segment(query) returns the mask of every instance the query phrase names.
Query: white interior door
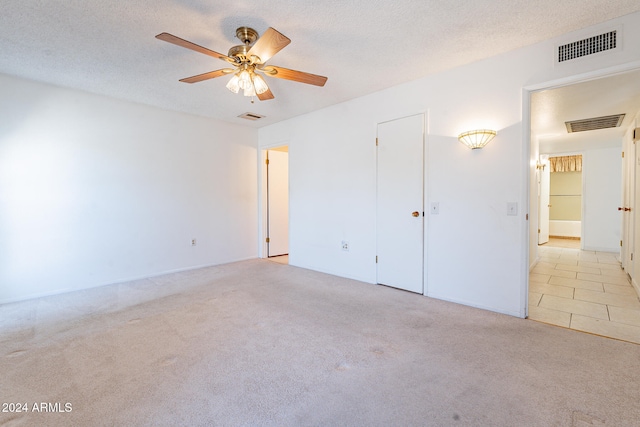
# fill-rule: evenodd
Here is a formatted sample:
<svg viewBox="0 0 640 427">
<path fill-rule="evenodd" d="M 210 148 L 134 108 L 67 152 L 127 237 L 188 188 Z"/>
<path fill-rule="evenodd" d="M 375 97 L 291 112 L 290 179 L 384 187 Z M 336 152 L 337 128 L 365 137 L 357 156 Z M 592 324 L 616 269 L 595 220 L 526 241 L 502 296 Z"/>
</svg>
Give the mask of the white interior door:
<svg viewBox="0 0 640 427">
<path fill-rule="evenodd" d="M 549 155 L 540 155 L 540 163 L 545 167 L 538 170 L 539 180 L 539 210 L 538 241 L 538 245 L 549 242 L 550 192 L 550 174 Z"/>
<path fill-rule="evenodd" d="M 424 177 L 423 172 L 423 115 L 417 115 L 378 124 L 377 169 L 377 283 L 423 294 L 423 225 L 424 221 L 423 194 Z"/>
<path fill-rule="evenodd" d="M 637 165 L 635 159 L 636 159 L 637 143 L 631 143 L 628 155 L 629 157 L 629 165 L 630 169 L 628 178 L 629 182 L 629 187 L 628 211 L 626 212 L 628 217 L 628 236 L 627 234 L 629 257 L 629 261 L 625 270 L 633 280 L 637 280 L 637 271 L 634 267 L 635 237 L 637 229 L 637 223 L 635 222 L 636 200 L 636 191 L 635 187 L 636 183 Z"/>
<path fill-rule="evenodd" d="M 268 234 L 268 257 L 288 254 L 289 251 L 288 246 L 289 241 L 288 212 L 289 203 L 288 196 L 288 152 L 269 150 L 267 153 L 268 164 L 267 165 L 267 196 Z"/>
<path fill-rule="evenodd" d="M 635 244 L 634 227 L 634 220 L 635 178 L 635 169 L 636 165 L 635 158 L 635 145 L 630 135 L 623 140 L 622 177 L 622 199 L 620 208 L 622 215 L 622 230 L 621 237 L 622 241 L 621 248 L 621 263 L 626 272 L 633 278 L 633 267 L 632 256 Z"/>
<path fill-rule="evenodd" d="M 640 150 L 637 149 L 638 142 L 633 145 L 637 148 L 634 151 L 634 201 L 632 207 L 631 215 L 634 232 L 633 234 L 634 248 L 640 248 L 640 212 L 637 208 L 636 201 L 640 201 Z M 640 296 L 640 257 L 634 256 L 629 268 L 627 271 L 630 275 L 632 279 L 632 283 Z"/>
</svg>

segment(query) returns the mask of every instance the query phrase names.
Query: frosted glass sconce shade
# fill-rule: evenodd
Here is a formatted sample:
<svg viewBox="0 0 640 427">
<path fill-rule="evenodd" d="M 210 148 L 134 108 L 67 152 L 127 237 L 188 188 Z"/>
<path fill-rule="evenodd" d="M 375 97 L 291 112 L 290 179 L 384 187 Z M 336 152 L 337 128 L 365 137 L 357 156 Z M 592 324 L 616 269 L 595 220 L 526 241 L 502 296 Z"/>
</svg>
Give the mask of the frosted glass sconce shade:
<svg viewBox="0 0 640 427">
<path fill-rule="evenodd" d="M 483 147 L 489 143 L 496 135 L 496 131 L 484 129 L 480 130 L 477 130 L 465 132 L 458 136 L 459 141 L 469 148 L 472 149 L 478 149 Z"/>
</svg>

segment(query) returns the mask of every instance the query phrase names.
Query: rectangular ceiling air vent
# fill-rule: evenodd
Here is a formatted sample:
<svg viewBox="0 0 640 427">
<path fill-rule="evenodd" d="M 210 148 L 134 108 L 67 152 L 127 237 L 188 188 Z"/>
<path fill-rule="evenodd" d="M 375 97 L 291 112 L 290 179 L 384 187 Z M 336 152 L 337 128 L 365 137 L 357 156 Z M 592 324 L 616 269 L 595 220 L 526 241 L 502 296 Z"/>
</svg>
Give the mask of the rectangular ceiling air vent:
<svg viewBox="0 0 640 427">
<path fill-rule="evenodd" d="M 619 114 L 615 115 L 607 116 L 585 119 L 565 122 L 568 133 L 587 131 L 602 129 L 619 127 L 624 119 L 625 114 Z"/>
<path fill-rule="evenodd" d="M 237 117 L 241 118 L 254 121 L 266 117 L 258 114 L 247 112 L 245 113 L 240 115 Z"/>
<path fill-rule="evenodd" d="M 589 55 L 617 48 L 617 31 L 615 30 L 581 40 L 558 46 L 558 55 L 557 59 L 559 63 Z"/>
</svg>

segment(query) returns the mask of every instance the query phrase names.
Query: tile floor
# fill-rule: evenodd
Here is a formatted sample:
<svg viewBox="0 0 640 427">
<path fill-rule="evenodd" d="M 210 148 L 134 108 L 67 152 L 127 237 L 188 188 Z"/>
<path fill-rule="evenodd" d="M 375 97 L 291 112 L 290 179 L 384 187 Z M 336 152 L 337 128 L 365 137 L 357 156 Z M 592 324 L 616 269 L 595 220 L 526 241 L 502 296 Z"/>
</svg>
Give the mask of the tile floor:
<svg viewBox="0 0 640 427">
<path fill-rule="evenodd" d="M 627 274 L 622 270 L 616 253 L 586 251 L 579 250 L 580 241 L 576 240 L 560 239 L 551 239 L 549 243 L 539 246 L 540 260 L 530 274 L 529 299 L 529 319 L 586 332 L 640 344 L 640 300 L 635 290 L 629 282 Z"/>
</svg>

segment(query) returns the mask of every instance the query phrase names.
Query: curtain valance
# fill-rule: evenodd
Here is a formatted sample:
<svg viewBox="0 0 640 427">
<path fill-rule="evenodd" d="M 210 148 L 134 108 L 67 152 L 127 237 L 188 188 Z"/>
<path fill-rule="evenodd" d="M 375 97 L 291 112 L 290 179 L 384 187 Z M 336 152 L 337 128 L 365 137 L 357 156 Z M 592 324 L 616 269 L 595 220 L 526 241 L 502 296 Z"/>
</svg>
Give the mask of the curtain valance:
<svg viewBox="0 0 640 427">
<path fill-rule="evenodd" d="M 550 157 L 549 159 L 551 172 L 561 172 L 578 171 L 582 171 L 582 155 L 571 155 L 573 156 Z"/>
</svg>

